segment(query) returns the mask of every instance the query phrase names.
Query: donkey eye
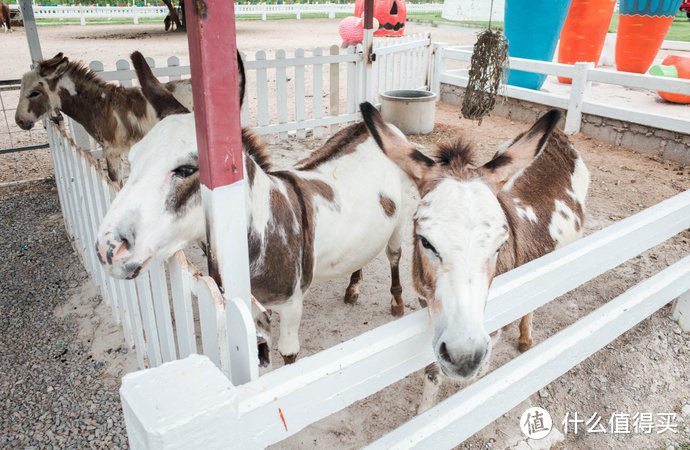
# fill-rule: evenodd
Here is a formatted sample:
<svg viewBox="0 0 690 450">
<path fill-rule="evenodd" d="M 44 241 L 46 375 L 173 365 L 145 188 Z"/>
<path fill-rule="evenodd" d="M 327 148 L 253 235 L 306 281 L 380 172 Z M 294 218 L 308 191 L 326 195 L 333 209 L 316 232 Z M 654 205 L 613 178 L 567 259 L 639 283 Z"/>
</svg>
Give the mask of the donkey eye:
<svg viewBox="0 0 690 450">
<path fill-rule="evenodd" d="M 173 175 L 182 178 L 186 178 L 191 176 L 198 171 L 198 167 L 197 166 L 189 165 L 182 165 L 173 170 Z"/>
<path fill-rule="evenodd" d="M 420 235 L 417 235 L 417 238 L 421 244 L 424 248 L 430 251 L 437 257 L 441 259 L 439 254 L 438 252 L 432 244 L 424 237 Z"/>
<path fill-rule="evenodd" d="M 36 97 L 41 94 L 40 93 L 39 91 L 33 91 L 29 94 L 28 98 L 32 98 Z"/>
</svg>

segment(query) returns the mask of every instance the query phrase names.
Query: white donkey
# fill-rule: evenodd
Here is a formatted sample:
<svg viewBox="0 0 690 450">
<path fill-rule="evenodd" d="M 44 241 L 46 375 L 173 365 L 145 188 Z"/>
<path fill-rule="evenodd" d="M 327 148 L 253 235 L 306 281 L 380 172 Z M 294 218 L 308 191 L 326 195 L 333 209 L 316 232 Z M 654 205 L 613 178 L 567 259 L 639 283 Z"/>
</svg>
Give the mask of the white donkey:
<svg viewBox="0 0 690 450">
<path fill-rule="evenodd" d="M 495 276 L 546 254 L 581 237 L 583 231 L 584 207 L 589 184 L 589 173 L 582 159 L 563 133 L 555 128 L 561 116 L 558 111 L 552 110 L 539 119 L 533 126 L 500 149 L 492 160 L 480 167 L 472 166 L 473 149 L 460 141 L 439 147 L 437 158 L 431 159 L 390 131 L 378 112 L 369 103 L 360 105 L 365 122 L 382 150 L 411 177 L 418 187 L 422 198 L 414 217 L 413 282 L 418 293 L 427 301 L 434 328 L 433 346 L 438 364 L 447 376 L 469 378 L 477 374 L 489 358 L 492 342 L 484 326 L 484 312 L 491 282 Z M 421 412 L 433 405 L 438 387 L 438 365 L 427 366 Z M 531 313 L 520 321 L 519 351 L 526 351 L 532 346 Z"/>
<path fill-rule="evenodd" d="M 265 149 L 249 130 L 243 130 L 244 165 L 247 179 L 246 196 L 249 249 L 252 293 L 259 301 L 280 314 L 280 331 L 278 350 L 288 363 L 294 361 L 300 350 L 298 331 L 301 318 L 303 297 L 313 281 L 353 274 L 344 301 L 356 302 L 362 267 L 385 248 L 392 271 L 392 314 L 399 317 L 404 311 L 398 268 L 403 224 L 408 220 L 415 203 L 415 188 L 402 170 L 383 154 L 362 123 L 344 129 L 329 139 L 322 147 L 292 170 L 272 171 Z M 96 250 L 101 261 L 112 276 L 131 279 L 137 276 L 151 258 L 166 258 L 193 241 L 205 238 L 205 220 L 201 203 L 197 148 L 194 117 L 157 81 L 146 64 L 139 64 L 135 67 L 145 96 L 163 118 L 129 153 L 130 177 L 113 202 L 100 227 Z M 401 142 L 406 142 L 401 132 L 391 129 Z M 243 93 L 244 71 L 240 63 L 240 80 Z"/>
</svg>

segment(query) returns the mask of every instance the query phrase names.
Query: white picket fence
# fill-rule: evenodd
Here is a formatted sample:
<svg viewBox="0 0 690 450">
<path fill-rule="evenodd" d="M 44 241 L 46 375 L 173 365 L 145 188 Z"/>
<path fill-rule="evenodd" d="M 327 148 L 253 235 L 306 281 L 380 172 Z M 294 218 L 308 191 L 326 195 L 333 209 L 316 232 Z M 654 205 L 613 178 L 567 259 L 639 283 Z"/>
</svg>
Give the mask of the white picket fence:
<svg viewBox="0 0 690 450">
<path fill-rule="evenodd" d="M 565 128 L 566 133 L 573 134 L 580 130 L 583 113 L 686 134 L 690 131 L 690 113 L 684 114 L 665 115 L 592 100 L 588 98 L 592 82 L 616 85 L 632 88 L 660 91 L 690 95 L 690 80 L 621 72 L 604 69 L 595 68 L 593 63 L 578 63 L 573 65 L 517 58 L 509 58 L 509 68 L 554 76 L 568 77 L 573 80 L 572 87 L 568 96 L 507 85 L 503 85 L 500 92 L 505 96 L 568 110 Z M 435 44 L 435 56 L 434 79 L 432 84 L 434 92 L 440 93 L 440 83 L 466 88 L 468 81 L 467 69 L 446 70 L 445 66 L 447 61 L 457 61 L 469 63 L 473 50 L 466 48 L 451 48 L 441 44 Z"/>
<path fill-rule="evenodd" d="M 227 371 L 230 352 L 227 347 L 225 320 L 226 303 L 212 279 L 203 275 L 179 252 L 166 262 L 153 261 L 150 270 L 133 281 L 119 280 L 109 277 L 98 261 L 94 248 L 98 227 L 118 189 L 109 182 L 107 176 L 89 151 L 81 150 L 68 135 L 54 124 L 49 124 L 48 135 L 61 207 L 67 232 L 92 281 L 96 283 L 104 300 L 110 306 L 114 321 L 121 324 L 127 345 L 135 349 L 139 367 L 151 367 L 196 353 L 203 353 L 216 364 Z"/>
<path fill-rule="evenodd" d="M 233 385 L 229 378 L 234 361 L 256 350 L 251 315 L 242 301 L 224 298 L 212 280 L 196 271 L 180 252 L 166 262 L 154 262 L 150 271 L 133 281 L 114 280 L 105 275 L 93 250 L 97 228 L 115 193 L 92 155 L 88 137 L 73 124 L 74 140 L 51 124 L 49 134 L 58 190 L 67 230 L 92 279 L 98 284 L 104 299 L 112 306 L 114 319 L 122 323 L 127 344 L 134 347 L 140 367 L 152 368 L 125 376 L 120 392 L 131 448 L 259 448 L 275 443 L 423 368 L 433 360 L 426 311 L 416 312 L 241 385 Z M 678 296 L 673 312 L 685 331 L 690 329 L 690 256 L 663 270 L 534 348 L 374 443 L 373 448 L 452 447 Z M 432 55 L 429 35 L 388 42 L 374 50 L 375 61 L 368 69 L 359 50 L 296 53 L 290 57 L 277 51 L 271 58 L 261 52 L 245 59 L 250 90 L 256 97 L 242 113 L 243 120 L 265 134 L 301 133 L 357 119 L 356 103 L 386 89 L 424 86 L 436 72 L 436 86 L 447 74 L 438 67 L 443 52 Z M 486 310 L 487 330 L 494 331 L 690 227 L 690 192 L 685 192 L 495 279 Z M 170 79 L 187 76 L 190 70 L 171 57 L 165 67 L 153 68 L 156 75 Z M 101 71 L 102 78 L 132 85 L 134 73 L 123 60 L 114 71 Z M 366 71 L 369 84 L 359 85 Z M 245 349 L 228 343 L 244 342 Z M 328 72 L 328 83 L 323 82 L 323 73 Z"/>
<path fill-rule="evenodd" d="M 82 25 L 86 25 L 86 19 L 95 19 L 108 20 L 125 18 L 134 20 L 134 23 L 138 23 L 139 19 L 144 17 L 153 18 L 165 18 L 169 12 L 167 7 L 149 6 L 140 7 L 134 6 L 123 7 L 103 6 L 44 6 L 36 5 L 33 9 L 36 18 L 45 19 L 54 19 L 58 21 L 64 19 L 79 19 Z M 293 15 L 299 20 L 302 14 L 328 14 L 328 18 L 335 18 L 337 14 L 354 14 L 354 3 L 344 4 L 308 4 L 294 3 L 292 4 L 265 4 L 247 5 L 235 4 L 235 15 L 239 17 L 246 16 L 261 16 L 262 20 L 266 20 L 271 15 Z M 407 4 L 407 11 L 423 13 L 432 12 L 441 12 L 444 5 L 439 3 L 433 4 Z"/>
<path fill-rule="evenodd" d="M 211 448 L 262 448 L 293 435 L 305 427 L 354 403 L 423 368 L 434 359 L 430 344 L 431 332 L 426 311 L 418 311 L 242 385 L 236 386 L 205 357 L 193 356 L 154 369 L 129 374 L 122 379 L 121 396 L 130 445 L 133 449 Z M 645 280 L 542 343 L 373 443 L 370 448 L 451 448 L 482 428 L 677 297 L 673 313 L 685 331 L 690 331 L 690 255 L 666 269 Z M 496 278 L 492 285 L 486 310 L 486 330 L 494 331 L 687 229 L 690 225 L 690 191 L 687 191 Z"/>
<path fill-rule="evenodd" d="M 311 50 L 297 49 L 289 56 L 285 50 L 278 50 L 269 55 L 263 50 L 244 57 L 247 76 L 247 97 L 242 112 L 242 125 L 251 127 L 260 135 L 278 134 L 281 139 L 296 132 L 297 137 L 304 137 L 309 130 L 317 137 L 323 136 L 328 127 L 356 121 L 360 116 L 358 104 L 367 99 L 377 104 L 379 94 L 388 90 L 429 88 L 432 51 L 431 38 L 429 32 L 392 39 L 378 41 L 374 47 L 375 60 L 370 69 L 371 80 L 366 89 L 362 88 L 363 73 L 366 69 L 361 46 L 341 50 L 336 44 L 328 49 L 318 48 Z M 136 75 L 128 60 L 118 60 L 114 71 L 106 71 L 102 62 L 98 61 L 91 62 L 89 67 L 98 72 L 100 77 L 107 81 L 115 81 L 124 86 L 136 85 Z M 156 76 L 173 80 L 190 77 L 190 66 L 181 66 L 178 57 L 169 57 L 165 66 L 157 66 L 154 60 L 147 58 Z M 76 144 L 85 145 L 83 132 L 75 135 Z M 93 147 L 93 143 L 83 148 Z"/>
<path fill-rule="evenodd" d="M 110 184 L 99 165 L 100 150 L 80 125 L 70 119 L 66 131 L 49 125 L 48 134 L 66 228 L 85 267 L 113 312 L 113 319 L 122 325 L 127 344 L 135 349 L 139 368 L 151 367 L 196 353 L 205 354 L 228 375 L 230 361 L 237 356 L 236 349 L 228 348 L 226 316 L 244 315 L 242 306 L 223 299 L 212 280 L 201 275 L 181 252 L 166 262 L 153 262 L 150 271 L 133 281 L 115 280 L 105 275 L 93 249 L 99 224 L 118 188 Z M 350 48 L 342 52 L 337 45 L 327 51 L 317 48 L 308 53 L 299 48 L 289 58 L 284 50 L 278 50 L 269 58 L 264 50 L 244 58 L 248 82 L 248 98 L 242 112 L 242 122 L 261 134 L 285 138 L 292 134 L 304 138 L 309 130 L 317 137 L 324 136 L 329 127 L 355 121 L 359 118 L 358 104 L 362 99 L 361 79 L 364 68 L 362 48 Z M 371 71 L 376 74 L 374 88 L 366 90 L 373 95 L 386 89 L 400 89 L 424 86 L 429 75 L 430 35 L 424 34 L 388 40 L 373 50 L 380 54 Z M 106 71 L 102 62 L 94 61 L 88 65 L 105 80 L 118 82 L 122 87 L 136 84 L 136 75 L 127 60 L 119 60 L 114 70 Z M 157 76 L 167 81 L 189 77 L 190 67 L 181 65 L 178 57 L 169 57 L 165 66 L 156 67 L 153 60 L 147 59 Z M 388 69 L 405 66 L 405 73 Z"/>
</svg>

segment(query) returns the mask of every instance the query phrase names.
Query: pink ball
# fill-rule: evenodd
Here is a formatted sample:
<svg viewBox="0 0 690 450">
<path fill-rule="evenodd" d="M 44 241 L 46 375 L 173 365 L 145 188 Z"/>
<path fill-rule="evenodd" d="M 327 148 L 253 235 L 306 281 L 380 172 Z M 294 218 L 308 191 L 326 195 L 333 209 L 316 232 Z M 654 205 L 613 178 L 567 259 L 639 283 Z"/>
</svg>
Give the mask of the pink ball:
<svg viewBox="0 0 690 450">
<path fill-rule="evenodd" d="M 351 16 L 352 17 L 347 17 L 342 20 L 339 25 L 339 33 L 345 45 L 355 45 L 363 41 L 363 26 L 362 19 L 357 17 Z"/>
</svg>

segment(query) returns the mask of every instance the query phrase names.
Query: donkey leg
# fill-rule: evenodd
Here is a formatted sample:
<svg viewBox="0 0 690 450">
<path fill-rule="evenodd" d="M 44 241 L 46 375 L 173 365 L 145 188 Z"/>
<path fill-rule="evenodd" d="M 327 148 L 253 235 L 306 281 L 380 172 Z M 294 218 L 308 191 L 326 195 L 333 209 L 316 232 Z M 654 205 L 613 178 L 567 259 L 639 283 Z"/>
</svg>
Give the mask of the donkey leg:
<svg viewBox="0 0 690 450">
<path fill-rule="evenodd" d="M 435 405 L 437 401 L 438 394 L 441 384 L 441 375 L 437 363 L 432 363 L 425 368 L 424 375 L 424 382 L 421 402 L 417 409 L 417 413 L 418 415 L 423 413 Z"/>
<path fill-rule="evenodd" d="M 404 313 L 404 304 L 402 296 L 402 288 L 400 283 L 399 268 L 399 263 L 401 256 L 401 231 L 399 225 L 390 237 L 386 250 L 386 254 L 389 260 L 391 271 L 391 286 L 390 291 L 392 295 L 391 306 L 391 312 L 393 316 L 398 317 L 402 316 Z"/>
<path fill-rule="evenodd" d="M 530 349 L 533 343 L 532 336 L 532 317 L 533 313 L 529 313 L 521 318 L 519 327 L 520 333 L 518 348 L 520 352 L 524 352 Z"/>
<path fill-rule="evenodd" d="M 299 330 L 301 319 L 303 306 L 301 293 L 296 293 L 285 303 L 273 308 L 280 315 L 278 347 L 279 352 L 283 357 L 285 364 L 290 364 L 295 362 L 300 351 Z"/>
<path fill-rule="evenodd" d="M 359 286 L 361 282 L 362 278 L 362 269 L 352 273 L 349 286 L 347 288 L 344 299 L 344 302 L 348 304 L 354 304 L 357 302 L 359 294 Z"/>
</svg>

